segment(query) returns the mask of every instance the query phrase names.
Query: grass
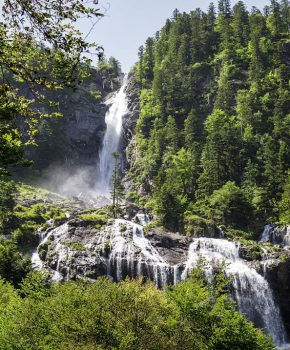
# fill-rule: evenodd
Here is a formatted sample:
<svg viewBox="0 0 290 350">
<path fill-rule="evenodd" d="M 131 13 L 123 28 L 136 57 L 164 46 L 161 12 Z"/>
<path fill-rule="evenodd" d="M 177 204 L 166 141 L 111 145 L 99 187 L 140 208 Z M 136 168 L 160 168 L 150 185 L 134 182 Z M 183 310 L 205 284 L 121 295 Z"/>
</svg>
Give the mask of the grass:
<svg viewBox="0 0 290 350">
<path fill-rule="evenodd" d="M 83 211 L 78 217 L 79 219 L 92 223 L 97 230 L 99 230 L 108 223 L 108 220 L 109 218 L 107 210 L 103 209 L 91 209 Z"/>
</svg>

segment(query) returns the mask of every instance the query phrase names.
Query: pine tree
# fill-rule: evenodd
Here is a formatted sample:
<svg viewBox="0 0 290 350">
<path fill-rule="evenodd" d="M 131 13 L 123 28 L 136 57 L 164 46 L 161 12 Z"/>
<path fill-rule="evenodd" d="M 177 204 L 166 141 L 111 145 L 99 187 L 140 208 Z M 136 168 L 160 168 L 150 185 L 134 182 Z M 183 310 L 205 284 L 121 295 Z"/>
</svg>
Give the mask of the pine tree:
<svg viewBox="0 0 290 350">
<path fill-rule="evenodd" d="M 112 155 L 115 160 L 114 171 L 113 169 L 112 179 L 113 187 L 111 192 L 112 206 L 114 218 L 118 218 L 117 217 L 121 210 L 121 205 L 125 195 L 124 188 L 121 177 L 120 176 L 120 168 L 119 157 L 120 157 L 118 153 L 114 152 Z"/>
</svg>

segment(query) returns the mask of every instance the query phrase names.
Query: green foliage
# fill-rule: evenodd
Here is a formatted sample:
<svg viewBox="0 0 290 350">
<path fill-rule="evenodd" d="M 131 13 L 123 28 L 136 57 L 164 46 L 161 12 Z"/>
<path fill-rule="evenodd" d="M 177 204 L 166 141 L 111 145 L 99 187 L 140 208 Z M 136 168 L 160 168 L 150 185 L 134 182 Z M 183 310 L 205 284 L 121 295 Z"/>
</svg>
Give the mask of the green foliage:
<svg viewBox="0 0 290 350">
<path fill-rule="evenodd" d="M 82 220 L 87 221 L 94 225 L 94 227 L 98 230 L 100 230 L 103 226 L 107 224 L 108 220 L 108 218 L 107 213 L 91 212 L 89 213 L 84 213 L 79 215 L 78 218 L 80 218 Z"/>
<path fill-rule="evenodd" d="M 119 157 L 120 157 L 118 153 L 114 152 L 112 156 L 115 160 L 114 168 L 112 176 L 112 185 L 113 185 L 111 193 L 112 205 L 112 209 L 114 218 L 115 218 L 122 212 L 121 207 L 122 202 L 125 196 L 123 182 L 122 184 L 122 179 L 120 175 L 120 168 Z"/>
<path fill-rule="evenodd" d="M 286 225 L 289 225 L 290 221 L 290 175 L 289 173 L 285 183 L 281 201 L 278 204 L 280 213 L 279 222 Z"/>
<path fill-rule="evenodd" d="M 190 151 L 182 148 L 175 154 L 173 146 L 169 146 L 167 154 L 164 157 L 164 165 L 160 170 L 154 186 L 155 193 L 154 210 L 159 216 L 162 224 L 166 227 L 173 230 L 178 230 L 179 227 L 182 228 L 183 212 L 190 199 L 190 196 L 195 186 L 195 180 L 194 175 L 195 171 L 194 164 L 195 160 Z"/>
<path fill-rule="evenodd" d="M 69 247 L 67 248 L 71 248 L 73 250 L 81 251 L 85 251 L 86 249 L 86 247 L 82 244 L 79 242 L 62 242 L 63 245 Z"/>
<path fill-rule="evenodd" d="M 30 260 L 31 250 L 37 246 L 39 242 L 39 228 L 43 231 L 55 224 L 60 224 L 67 216 L 69 212 L 79 209 L 78 206 L 58 195 L 49 192 L 40 188 L 35 188 L 21 183 L 17 183 L 4 179 L 0 182 L 1 186 L 0 213 L 3 213 L 2 220 L 2 224 L 0 228 L 0 277 L 4 278 L 16 285 L 18 285 L 26 274 L 31 271 L 31 262 Z M 40 256 L 45 257 L 48 250 L 48 243 L 47 243 L 38 248 Z"/>
<path fill-rule="evenodd" d="M 5 241 L 1 239 L 0 242 L 0 277 L 12 282 L 14 285 L 18 285 L 21 281 L 24 276 L 31 270 L 30 258 L 27 256 L 23 257 L 20 253 L 16 244 L 12 240 Z"/>
<path fill-rule="evenodd" d="M 224 349 L 274 350 L 273 344 L 261 331 L 256 329 L 240 314 L 235 311 L 235 306 L 224 292 L 229 282 L 222 274 L 216 276 L 213 287 L 209 286 L 201 272 L 198 270 L 193 272 L 190 278 L 165 292 L 156 289 L 152 283 L 145 283 L 141 280 L 126 281 L 116 284 L 102 277 L 95 283 L 70 282 L 50 285 L 41 274 L 31 274 L 24 280 L 18 293 L 8 284 L 0 279 L 0 343 L 3 349 L 66 349 L 124 349 L 128 350 L 155 349 L 213 350 Z"/>
<path fill-rule="evenodd" d="M 185 220 L 184 218 L 185 226 L 185 232 L 187 236 L 192 237 L 190 236 L 197 237 L 205 237 L 211 236 L 213 237 L 216 231 L 216 227 L 213 220 L 205 219 L 199 216 L 195 215 L 194 215 L 189 211 L 185 213 Z"/>
<path fill-rule="evenodd" d="M 78 217 L 83 220 L 88 221 L 97 222 L 97 223 L 105 225 L 107 223 L 107 219 L 108 220 L 106 216 L 101 215 L 97 213 L 90 213 L 86 214 L 80 214 Z"/>
<path fill-rule="evenodd" d="M 24 159 L 24 148 L 28 145 L 34 144 L 36 135 L 45 118 L 52 116 L 60 116 L 56 103 L 45 98 L 45 94 L 52 90 L 59 90 L 66 87 L 74 89 L 87 74 L 87 69 L 91 61 L 82 56 L 83 51 L 87 51 L 92 47 L 96 48 L 96 44 L 90 44 L 84 40 L 81 33 L 72 24 L 81 18 L 97 18 L 101 15 L 98 8 L 84 5 L 83 1 L 77 0 L 70 0 L 63 3 L 46 0 L 42 1 L 28 0 L 19 1 L 15 0 L 5 1 L 2 7 L 0 30 L 1 51 L 0 64 L 1 69 L 0 100 L 0 175 L 8 173 L 12 165 L 22 164 L 29 165 Z M 45 113 L 44 109 L 50 112 Z"/>
<path fill-rule="evenodd" d="M 133 165 L 129 173 L 134 180 L 134 190 L 144 196 L 137 198 L 140 204 L 153 208 L 158 215 L 160 224 L 172 230 L 183 232 L 186 225 L 186 211 L 205 219 L 246 231 L 252 231 L 266 222 L 288 222 L 286 180 L 290 162 L 289 116 L 290 104 L 288 57 L 285 49 L 289 42 L 289 4 L 284 2 L 272 4 L 263 15 L 259 10 L 248 12 L 242 0 L 231 8 L 229 1 L 220 1 L 218 15 L 212 4 L 207 13 L 197 9 L 188 14 L 175 11 L 174 15 L 154 38 L 149 38 L 146 43 L 139 51 L 139 60 L 133 71 L 142 87 L 140 93 L 140 115 L 137 125 L 134 143 Z"/>
<path fill-rule="evenodd" d="M 6 178 L 0 177 L 0 234 L 3 234 L 6 226 L 10 218 L 12 217 L 13 213 L 13 208 L 15 204 L 14 197 L 13 199 L 13 194 L 15 190 L 15 186 L 13 182 L 10 181 Z"/>
<path fill-rule="evenodd" d="M 252 209 L 250 204 L 247 200 L 243 192 L 240 188 L 236 186 L 234 182 L 228 182 L 218 190 L 215 190 L 209 199 L 209 206 L 213 209 L 214 213 L 214 217 L 216 221 L 226 226 L 230 227 L 235 226 L 238 228 L 249 227 L 251 223 L 252 219 Z"/>
</svg>

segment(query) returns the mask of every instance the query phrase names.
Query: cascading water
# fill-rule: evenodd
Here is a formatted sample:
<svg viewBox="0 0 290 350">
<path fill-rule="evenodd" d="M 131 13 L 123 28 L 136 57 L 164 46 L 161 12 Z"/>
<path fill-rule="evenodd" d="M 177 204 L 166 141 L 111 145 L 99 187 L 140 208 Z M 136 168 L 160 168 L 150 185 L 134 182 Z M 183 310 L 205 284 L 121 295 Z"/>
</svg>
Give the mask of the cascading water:
<svg viewBox="0 0 290 350">
<path fill-rule="evenodd" d="M 35 270 L 40 270 L 44 268 L 44 264 L 40 257 L 39 252 L 39 248 L 46 243 L 48 242 L 53 235 L 53 240 L 61 239 L 66 232 L 68 232 L 68 224 L 66 223 L 56 228 L 51 230 L 47 233 L 40 233 L 40 240 L 39 245 L 37 250 L 33 253 L 31 258 L 32 266 Z M 67 259 L 68 255 L 66 254 L 68 250 L 65 246 L 60 243 L 62 242 L 57 242 L 56 249 L 58 252 L 57 264 L 55 269 L 51 269 L 48 271 L 53 273 L 52 278 L 53 281 L 57 282 L 62 280 L 62 275 L 60 272 L 62 262 L 63 264 Z"/>
<path fill-rule="evenodd" d="M 211 276 L 214 272 L 214 268 L 223 264 L 228 275 L 233 277 L 233 283 L 234 295 L 240 310 L 244 314 L 258 326 L 264 329 L 268 333 L 272 334 L 275 342 L 279 345 L 285 343 L 286 339 L 284 326 L 281 317 L 279 308 L 276 306 L 271 288 L 265 278 L 257 273 L 255 269 L 249 267 L 239 256 L 239 245 L 235 243 L 222 239 L 200 238 L 194 239 L 189 248 L 188 257 L 182 272 L 179 265 L 170 266 L 152 245 L 150 241 L 144 236 L 143 227 L 137 224 L 123 220 L 116 220 L 114 226 L 110 231 L 110 235 L 102 237 L 109 242 L 110 249 L 110 253 L 107 260 L 108 272 L 114 279 L 118 281 L 128 276 L 132 278 L 140 276 L 144 276 L 153 280 L 157 286 L 163 288 L 169 284 L 176 283 L 187 278 L 188 274 L 197 264 L 201 257 L 207 261 L 205 269 L 206 275 Z M 132 235 L 122 233 L 122 226 L 125 232 L 132 230 Z"/>
<path fill-rule="evenodd" d="M 143 276 L 152 280 L 155 282 L 156 286 L 161 288 L 173 282 L 176 277 L 174 275 L 174 268 L 170 266 L 152 245 L 149 240 L 145 238 L 143 228 L 143 226 L 119 218 L 108 231 L 108 232 L 101 237 L 99 243 L 105 250 L 108 246 L 110 253 L 106 260 L 107 272 L 114 280 L 119 281 L 127 277 L 136 278 L 139 276 Z"/>
<path fill-rule="evenodd" d="M 91 237 L 85 235 L 80 245 L 85 248 L 74 253 L 73 246 L 69 243 L 74 241 L 78 236 L 73 236 L 69 228 L 69 224 L 65 224 L 49 232 L 43 239 L 41 243 L 49 242 L 50 261 L 42 262 L 36 252 L 33 258 L 35 268 L 48 268 L 48 271 L 53 273 L 53 280 L 58 281 L 81 277 L 95 278 L 100 275 L 106 274 L 114 280 L 119 281 L 127 277 L 134 278 L 141 276 L 153 280 L 158 288 L 164 288 L 170 284 L 175 284 L 187 278 L 190 271 L 196 267 L 201 257 L 208 263 L 204 267 L 209 280 L 217 267 L 223 266 L 227 274 L 233 278 L 233 294 L 238 304 L 239 310 L 243 313 L 258 326 L 264 329 L 267 333 L 271 333 L 278 346 L 286 342 L 285 331 L 279 309 L 275 303 L 272 291 L 266 279 L 261 275 L 245 261 L 239 257 L 239 244 L 224 239 L 204 238 L 194 238 L 188 249 L 187 259 L 175 265 L 168 263 L 162 252 L 163 248 L 159 251 L 145 235 L 142 225 L 121 219 L 113 220 L 100 231 Z M 143 216 L 139 214 L 138 221 L 146 221 Z M 97 269 L 95 274 L 91 274 L 92 269 Z M 72 270 L 70 264 L 74 264 Z"/>
<path fill-rule="evenodd" d="M 239 245 L 229 241 L 221 239 L 200 238 L 194 240 L 189 249 L 188 260 L 181 279 L 185 279 L 190 271 L 194 268 L 201 257 L 205 259 L 208 263 L 208 267 L 206 267 L 206 273 L 211 276 L 214 267 L 225 263 L 225 270 L 228 275 L 233 277 L 234 295 L 239 307 L 239 310 L 243 313 L 258 326 L 264 329 L 267 333 L 271 333 L 276 344 L 280 345 L 285 343 L 286 339 L 284 326 L 281 317 L 279 308 L 275 304 L 272 291 L 268 283 L 263 276 L 257 273 L 255 269 L 249 267 L 239 256 Z"/>
<path fill-rule="evenodd" d="M 271 240 L 271 236 L 273 233 L 274 227 L 276 226 L 269 224 L 267 225 L 265 225 L 263 232 L 260 239 L 261 242 L 269 242 Z"/>
<path fill-rule="evenodd" d="M 128 109 L 128 104 L 125 90 L 127 82 L 127 79 L 125 75 L 122 86 L 117 94 L 111 98 L 106 102 L 107 105 L 111 105 L 107 113 L 106 112 L 105 120 L 107 127 L 103 142 L 102 148 L 99 155 L 99 175 L 98 182 L 97 186 L 99 190 L 106 194 L 109 192 L 110 188 L 111 179 L 114 167 L 114 159 L 112 155 L 114 152 L 118 152 L 122 128 L 122 117 L 127 113 Z"/>
</svg>

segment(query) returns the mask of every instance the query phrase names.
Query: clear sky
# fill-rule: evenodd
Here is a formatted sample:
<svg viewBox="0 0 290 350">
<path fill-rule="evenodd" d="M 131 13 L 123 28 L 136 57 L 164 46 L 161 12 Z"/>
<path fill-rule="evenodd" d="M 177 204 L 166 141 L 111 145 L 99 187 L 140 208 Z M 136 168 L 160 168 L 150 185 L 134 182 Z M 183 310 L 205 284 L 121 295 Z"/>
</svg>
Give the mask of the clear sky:
<svg viewBox="0 0 290 350">
<path fill-rule="evenodd" d="M 121 62 L 123 71 L 128 72 L 130 68 L 137 60 L 137 53 L 139 46 L 143 44 L 149 35 L 151 36 L 164 25 L 166 19 L 171 17 L 174 9 L 177 8 L 182 12 L 184 11 L 188 12 L 198 7 L 205 11 L 208 7 L 210 0 L 99 0 L 100 7 L 108 9 L 105 16 L 97 23 L 89 37 L 90 41 L 94 41 L 103 46 L 107 57 L 113 56 Z M 243 0 L 250 10 L 253 5 L 261 9 L 266 5 L 270 3 L 270 0 Z M 81 23 L 81 30 L 85 33 L 89 32 L 90 22 Z M 232 5 L 236 2 L 232 0 Z"/>
<path fill-rule="evenodd" d="M 210 2 L 213 1 L 216 5 L 218 0 L 102 0 L 98 0 L 100 8 L 105 15 L 95 26 L 88 38 L 89 41 L 94 42 L 104 47 L 106 56 L 108 57 L 113 56 L 120 61 L 124 72 L 128 72 L 137 59 L 138 48 L 145 42 L 148 37 L 154 35 L 156 31 L 160 30 L 165 23 L 166 19 L 171 17 L 174 9 L 177 8 L 182 12 L 184 11 L 188 12 L 198 7 L 206 11 Z M 254 6 L 262 10 L 265 5 L 270 4 L 270 0 L 243 0 L 249 10 Z M 82 32 L 86 35 L 90 31 L 91 25 L 90 20 L 84 20 L 78 24 Z M 0 6 L 3 6 L 3 0 L 0 0 Z M 232 0 L 232 6 L 237 0 Z M 97 0 L 90 0 L 92 2 Z"/>
</svg>

